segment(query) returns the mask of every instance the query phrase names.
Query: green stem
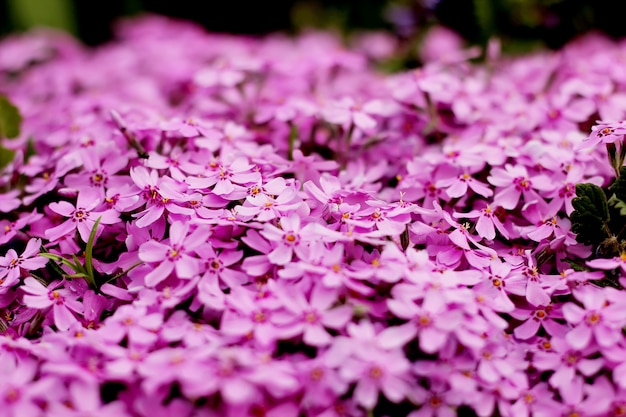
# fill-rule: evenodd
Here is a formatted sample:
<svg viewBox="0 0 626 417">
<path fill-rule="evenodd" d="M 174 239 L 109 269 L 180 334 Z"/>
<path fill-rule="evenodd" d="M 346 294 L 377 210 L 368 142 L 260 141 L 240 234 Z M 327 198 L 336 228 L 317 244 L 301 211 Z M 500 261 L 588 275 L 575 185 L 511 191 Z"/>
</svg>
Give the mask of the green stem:
<svg viewBox="0 0 626 417">
<path fill-rule="evenodd" d="M 289 122 L 290 130 L 288 145 L 288 160 L 293 160 L 293 153 L 295 145 L 295 142 L 297 138 L 298 134 L 298 130 L 296 125 L 291 121 Z"/>
</svg>

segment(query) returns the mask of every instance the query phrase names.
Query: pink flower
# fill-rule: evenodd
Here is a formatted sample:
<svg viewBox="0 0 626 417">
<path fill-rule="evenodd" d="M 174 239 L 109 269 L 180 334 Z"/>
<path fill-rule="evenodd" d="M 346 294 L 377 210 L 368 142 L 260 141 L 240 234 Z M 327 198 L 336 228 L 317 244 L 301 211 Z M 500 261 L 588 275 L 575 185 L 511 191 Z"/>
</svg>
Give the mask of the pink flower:
<svg viewBox="0 0 626 417">
<path fill-rule="evenodd" d="M 163 322 L 163 316 L 159 313 L 152 313 L 148 314 L 145 307 L 130 305 L 123 305 L 118 308 L 112 317 L 107 320 L 103 326 L 98 329 L 98 333 L 106 342 L 119 343 L 124 337 L 128 337 L 128 342 L 134 346 L 142 345 L 147 346 L 152 345 L 158 338 L 158 332 Z"/>
<path fill-rule="evenodd" d="M 18 256 L 14 249 L 9 249 L 5 257 L 0 257 L 0 294 L 6 293 L 7 290 L 18 282 L 23 271 L 27 271 L 39 269 L 45 266 L 48 260 L 38 256 L 41 246 L 41 240 L 33 238 L 29 240 L 22 254 Z"/>
<path fill-rule="evenodd" d="M 607 122 L 597 121 L 598 124 L 593 127 L 588 139 L 579 145 L 577 149 L 585 149 L 593 147 L 601 143 L 604 144 L 611 144 L 616 142 L 622 140 L 626 132 L 626 124 L 623 122 Z"/>
<path fill-rule="evenodd" d="M 53 312 L 54 323 L 58 329 L 63 331 L 68 330 L 73 323 L 77 322 L 77 320 L 70 310 L 80 314 L 83 312 L 83 305 L 76 300 L 76 296 L 66 288 L 58 288 L 65 283 L 59 281 L 52 283 L 47 287 L 43 286 L 40 282 L 30 276 L 24 280 L 24 284 L 20 289 L 26 293 L 23 297 L 24 304 L 30 307 L 42 310 L 52 306 Z"/>
<path fill-rule="evenodd" d="M 537 335 L 540 328 L 542 328 L 550 335 L 557 337 L 563 337 L 567 332 L 567 327 L 556 320 L 560 320 L 564 317 L 559 304 L 550 304 L 546 306 L 533 309 L 524 309 L 520 308 L 510 313 L 513 317 L 519 320 L 525 320 L 513 330 L 516 337 L 525 340 Z"/>
<path fill-rule="evenodd" d="M 377 124 L 376 118 L 371 117 L 384 113 L 383 103 L 377 100 L 368 101 L 364 103 L 359 103 L 349 97 L 345 97 L 331 102 L 323 112 L 324 118 L 330 122 L 342 125 L 347 128 L 351 124 L 366 131 L 374 128 Z"/>
<path fill-rule="evenodd" d="M 333 308 L 331 307 L 337 300 L 337 292 L 326 288 L 318 284 L 311 291 L 310 300 L 307 300 L 301 292 L 293 291 L 295 294 L 290 294 L 294 288 L 285 288 L 277 293 L 278 297 L 283 303 L 286 309 L 295 316 L 293 321 L 288 325 L 294 333 L 303 335 L 303 341 L 308 344 L 314 346 L 322 346 L 330 344 L 332 340 L 332 336 L 325 330 L 325 327 L 337 330 L 342 330 L 352 316 L 353 312 L 353 308 L 348 305 L 344 305 Z"/>
<path fill-rule="evenodd" d="M 621 255 L 609 259 L 607 258 L 601 258 L 590 260 L 586 262 L 587 266 L 603 270 L 613 270 L 617 268 L 621 268 L 622 272 L 626 274 L 626 253 L 622 253 Z"/>
<path fill-rule="evenodd" d="M 171 272 L 175 270 L 178 278 L 183 279 L 188 279 L 192 278 L 198 274 L 200 270 L 200 262 L 194 255 L 194 250 L 201 245 L 206 243 L 210 232 L 206 227 L 199 227 L 189 234 L 190 226 L 189 222 L 174 222 L 170 228 L 170 236 L 165 242 L 159 242 L 151 240 L 142 244 L 139 249 L 139 259 L 145 262 L 160 262 L 158 266 L 145 276 L 145 284 L 150 287 L 153 287 L 168 277 Z"/>
<path fill-rule="evenodd" d="M 487 179 L 491 184 L 499 188 L 496 192 L 494 199 L 494 205 L 499 205 L 508 210 L 515 209 L 519 202 L 522 195 L 524 204 L 536 202 L 545 204 L 544 200 L 536 191 L 551 191 L 554 187 L 553 182 L 545 175 L 541 175 L 530 176 L 525 166 L 506 164 L 505 169 L 497 168 L 493 168 L 490 175 Z"/>
<path fill-rule="evenodd" d="M 444 189 L 450 198 L 458 198 L 467 194 L 468 188 L 480 195 L 487 198 L 493 196 L 493 191 L 484 183 L 475 179 L 468 172 L 464 172 L 456 177 L 451 177 L 436 181 L 435 187 Z"/>
<path fill-rule="evenodd" d="M 473 210 L 467 213 L 453 213 L 454 217 L 459 218 L 467 218 L 471 219 L 478 218 L 475 225 L 476 231 L 481 237 L 492 241 L 496 236 L 496 229 L 503 237 L 507 238 L 509 237 L 509 233 L 502 222 L 500 220 L 495 212 L 489 204 L 486 207 L 480 210 Z"/>
<path fill-rule="evenodd" d="M 115 224 L 120 221 L 119 217 L 119 213 L 114 210 L 108 209 L 100 211 L 95 210 L 102 205 L 102 201 L 97 192 L 90 189 L 85 189 L 78 194 L 76 206 L 64 201 L 50 203 L 49 207 L 53 211 L 69 219 L 57 226 L 45 231 L 46 237 L 51 241 L 55 241 L 77 229 L 83 242 L 87 242 L 90 234 L 95 225 L 95 223 L 100 217 L 100 223 L 96 235 L 97 236 L 101 233 L 105 225 Z"/>
<path fill-rule="evenodd" d="M 626 303 L 622 302 L 613 303 L 607 296 L 611 288 L 599 289 L 587 286 L 573 292 L 574 296 L 583 304 L 584 308 L 572 303 L 568 303 L 563 306 L 563 315 L 568 322 L 575 326 L 566 336 L 567 342 L 575 349 L 581 350 L 590 345 L 592 337 L 598 345 L 604 348 L 612 346 L 622 340 L 622 329 L 626 324 Z"/>
<path fill-rule="evenodd" d="M 260 232 L 263 237 L 274 243 L 274 248 L 268 255 L 268 259 L 273 263 L 279 265 L 285 265 L 291 261 L 294 253 L 301 258 L 306 258 L 306 253 L 304 252 L 309 241 L 317 239 L 332 239 L 331 235 L 325 237 L 319 234 L 323 232 L 317 223 L 311 223 L 301 228 L 301 219 L 299 215 L 295 213 L 286 217 L 282 217 L 279 221 L 281 229 L 268 223 L 264 224 L 264 229 Z"/>
</svg>

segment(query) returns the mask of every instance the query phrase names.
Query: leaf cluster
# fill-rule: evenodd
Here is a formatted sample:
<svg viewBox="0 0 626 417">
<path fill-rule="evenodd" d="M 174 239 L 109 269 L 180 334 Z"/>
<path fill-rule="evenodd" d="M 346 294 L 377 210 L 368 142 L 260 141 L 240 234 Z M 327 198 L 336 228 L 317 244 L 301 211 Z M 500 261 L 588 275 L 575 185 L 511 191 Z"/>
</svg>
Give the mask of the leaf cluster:
<svg viewBox="0 0 626 417">
<path fill-rule="evenodd" d="M 58 264 L 53 264 L 56 272 L 63 278 L 70 279 L 82 278 L 87 282 L 90 288 L 98 291 L 103 284 L 113 281 L 129 272 L 131 270 L 140 265 L 140 263 L 135 264 L 126 270 L 111 277 L 101 277 L 93 267 L 93 251 L 98 228 L 101 218 L 100 216 L 94 224 L 87 242 L 84 254 L 84 261 L 82 261 L 74 254 L 71 260 L 62 256 L 50 253 L 43 247 L 40 256 L 47 258 Z M 62 268 L 61 269 L 59 264 L 64 265 L 74 272 L 67 274 Z"/>
<path fill-rule="evenodd" d="M 9 148 L 5 147 L 2 143 L 4 139 L 13 139 L 19 136 L 22 119 L 22 117 L 17 107 L 5 96 L 0 94 L 0 170 L 12 162 L 15 156 L 15 151 Z"/>
<path fill-rule="evenodd" d="M 570 217 L 572 224 L 572 231 L 577 234 L 576 238 L 578 242 L 593 246 L 593 258 L 609 258 L 619 256 L 626 251 L 626 240 L 623 235 L 626 228 L 626 167 L 622 167 L 615 181 L 609 186 L 604 189 L 594 184 L 586 183 L 576 185 L 576 196 L 572 201 L 573 211 Z M 608 278 L 612 278 L 608 271 Z"/>
</svg>

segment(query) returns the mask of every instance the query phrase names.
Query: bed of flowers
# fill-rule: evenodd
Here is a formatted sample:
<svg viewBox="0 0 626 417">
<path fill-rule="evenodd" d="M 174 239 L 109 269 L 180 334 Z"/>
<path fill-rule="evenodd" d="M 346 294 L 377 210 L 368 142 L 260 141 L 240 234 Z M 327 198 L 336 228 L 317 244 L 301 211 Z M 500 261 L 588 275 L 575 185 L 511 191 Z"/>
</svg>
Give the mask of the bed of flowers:
<svg viewBox="0 0 626 417">
<path fill-rule="evenodd" d="M 389 44 L 377 34 L 348 49 L 332 34 L 275 35 L 260 39 L 211 34 L 187 23 L 153 17 L 120 23 L 116 41 L 91 50 L 60 34 L 44 32 L 12 36 L 0 41 L 0 89 L 4 113 L 22 119 L 19 132 L 0 123 L 3 153 L 10 155 L 0 175 L 0 416 L 272 416 L 626 416 L 626 325 L 624 211 L 626 192 L 621 173 L 626 113 L 626 45 L 597 36 L 583 37 L 560 50 L 512 58 L 499 56 L 494 47 L 480 64 L 470 50 L 438 57 L 418 69 L 388 75 L 374 68 Z"/>
</svg>

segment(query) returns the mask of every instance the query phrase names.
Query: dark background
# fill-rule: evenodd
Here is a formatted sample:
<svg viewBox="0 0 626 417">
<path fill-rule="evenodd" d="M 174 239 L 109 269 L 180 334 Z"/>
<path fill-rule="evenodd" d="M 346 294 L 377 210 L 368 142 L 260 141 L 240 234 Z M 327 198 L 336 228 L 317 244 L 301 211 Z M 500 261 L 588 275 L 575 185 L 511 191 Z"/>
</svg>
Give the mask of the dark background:
<svg viewBox="0 0 626 417">
<path fill-rule="evenodd" d="M 612 0 L 480 0 L 272 0 L 268 1 L 228 0 L 121 0 L 99 1 L 71 0 L 0 0 L 0 35 L 22 30 L 45 23 L 64 28 L 89 45 L 96 45 L 112 39 L 112 25 L 119 17 L 155 13 L 197 22 L 212 31 L 247 34 L 262 34 L 278 31 L 296 32 L 305 27 L 333 27 L 345 33 L 359 29 L 380 29 L 393 30 L 400 36 L 413 36 L 434 23 L 443 24 L 460 33 L 471 44 L 484 44 L 488 38 L 495 35 L 501 38 L 506 46 L 513 50 L 541 46 L 558 48 L 576 36 L 594 30 L 606 33 L 616 38 L 626 36 L 626 25 Z M 402 26 L 389 17 L 393 9 L 412 24 Z M 59 23 L 58 14 L 64 15 L 65 20 Z M 17 6 L 22 11 L 21 17 L 16 11 Z M 32 15 L 24 17 L 24 13 Z"/>
</svg>

